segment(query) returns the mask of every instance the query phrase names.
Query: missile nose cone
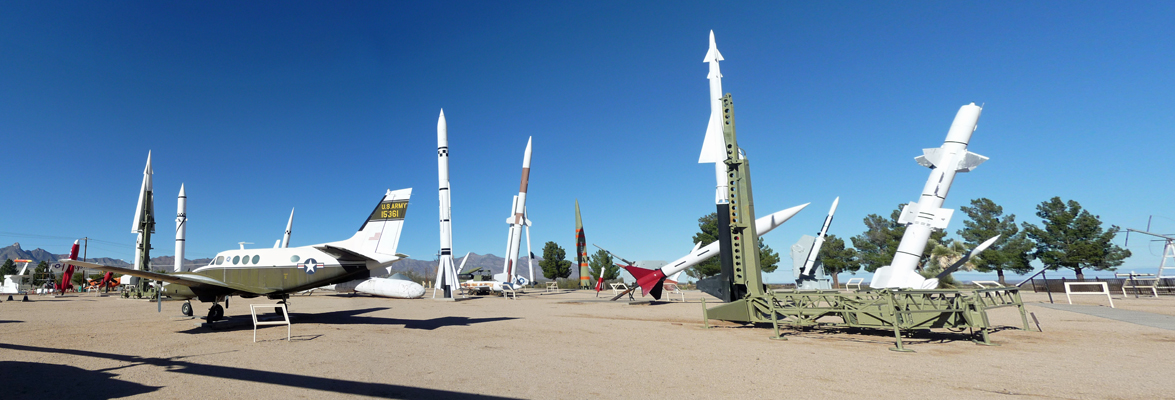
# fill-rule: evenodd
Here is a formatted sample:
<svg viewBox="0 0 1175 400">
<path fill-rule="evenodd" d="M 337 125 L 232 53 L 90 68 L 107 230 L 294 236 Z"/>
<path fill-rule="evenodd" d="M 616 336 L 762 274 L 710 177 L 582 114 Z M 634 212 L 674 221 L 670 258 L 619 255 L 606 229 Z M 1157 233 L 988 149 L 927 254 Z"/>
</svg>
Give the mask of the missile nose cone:
<svg viewBox="0 0 1175 400">
<path fill-rule="evenodd" d="M 829 215 L 830 214 L 834 214 L 838 206 L 839 202 L 839 195 L 834 201 L 830 209 Z"/>
<path fill-rule="evenodd" d="M 182 182 L 181 184 L 181 188 L 179 192 L 178 197 L 186 197 L 184 184 Z"/>
<path fill-rule="evenodd" d="M 523 168 L 529 168 L 530 166 L 532 150 L 532 137 L 528 137 L 528 141 L 524 155 L 524 161 Z"/>
<path fill-rule="evenodd" d="M 145 168 L 144 173 L 148 175 L 153 174 L 153 171 L 151 165 L 151 152 L 149 149 L 149 152 Z"/>
<path fill-rule="evenodd" d="M 447 147 L 447 122 L 442 108 L 439 116 L 437 125 L 438 137 L 438 147 Z"/>
<path fill-rule="evenodd" d="M 711 29 L 709 40 L 709 48 L 707 53 L 703 62 L 709 63 L 723 60 L 723 58 L 716 47 L 716 42 L 714 34 Z"/>
</svg>

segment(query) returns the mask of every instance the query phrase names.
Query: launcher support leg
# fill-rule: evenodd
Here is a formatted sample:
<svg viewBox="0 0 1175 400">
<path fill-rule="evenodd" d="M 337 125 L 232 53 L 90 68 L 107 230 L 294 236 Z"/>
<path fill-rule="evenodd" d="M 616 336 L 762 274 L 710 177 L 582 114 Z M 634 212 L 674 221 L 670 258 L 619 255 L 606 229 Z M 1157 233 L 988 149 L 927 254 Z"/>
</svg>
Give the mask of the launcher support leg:
<svg viewBox="0 0 1175 400">
<path fill-rule="evenodd" d="M 786 341 L 788 339 L 780 334 L 778 319 L 778 314 L 775 310 L 775 302 L 773 298 L 769 300 L 770 306 L 770 310 L 772 317 L 772 323 L 774 327 L 774 336 L 770 337 L 770 339 L 777 340 L 782 340 Z"/>
<path fill-rule="evenodd" d="M 991 342 L 988 333 L 988 329 L 985 327 L 980 330 L 980 335 L 983 341 L 971 340 L 976 344 L 988 346 L 999 346 L 999 345 Z"/>
<path fill-rule="evenodd" d="M 705 302 L 706 302 L 704 297 L 701 298 L 701 302 L 703 313 L 704 330 L 705 329 L 709 329 L 708 320 L 709 319 Z"/>
</svg>

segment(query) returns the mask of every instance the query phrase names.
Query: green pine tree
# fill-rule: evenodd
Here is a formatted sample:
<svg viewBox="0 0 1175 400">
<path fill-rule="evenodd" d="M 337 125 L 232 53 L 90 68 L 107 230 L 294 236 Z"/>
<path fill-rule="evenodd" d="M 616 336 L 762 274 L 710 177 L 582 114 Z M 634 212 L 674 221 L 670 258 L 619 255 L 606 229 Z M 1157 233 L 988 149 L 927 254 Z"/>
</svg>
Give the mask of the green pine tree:
<svg viewBox="0 0 1175 400">
<path fill-rule="evenodd" d="M 1019 274 L 1024 274 L 1032 271 L 1030 252 L 1034 249 L 1033 243 L 1027 236 L 1026 231 L 1019 230 L 1013 214 L 1003 217 L 1003 208 L 987 198 L 979 198 L 971 201 L 971 207 L 963 206 L 959 209 L 966 214 L 968 219 L 963 221 L 964 227 L 956 232 L 971 249 L 996 235 L 1001 235 L 1000 239 L 985 251 L 973 257 L 971 261 L 976 270 L 983 272 L 996 272 L 1000 284 L 1006 285 L 1004 270 Z"/>
<path fill-rule="evenodd" d="M 825 241 L 820 250 L 818 257 L 826 274 L 832 276 L 832 288 L 839 288 L 839 283 L 838 274 L 844 272 L 854 273 L 862 268 L 857 258 L 857 254 L 855 250 L 851 248 L 846 248 L 844 240 L 834 235 L 829 234 L 825 237 Z"/>
<path fill-rule="evenodd" d="M 605 281 L 616 279 L 619 275 L 619 271 L 620 267 L 613 262 L 611 255 L 607 252 L 601 249 L 589 257 L 589 273 L 594 281 L 598 279 L 602 270 Z"/>
<path fill-rule="evenodd" d="M 15 265 L 14 261 L 11 259 L 7 259 L 0 268 L 0 277 L 3 277 L 5 275 L 14 275 L 18 272 Z"/>
<path fill-rule="evenodd" d="M 544 245 L 543 252 L 543 260 L 539 262 L 544 277 L 548 279 L 565 278 L 569 276 L 571 272 L 571 262 L 566 259 L 566 253 L 564 249 L 551 240 Z"/>
<path fill-rule="evenodd" d="M 1123 249 L 1112 243 L 1113 239 L 1120 230 L 1118 226 L 1112 226 L 1107 230 L 1102 230 L 1100 217 L 1093 215 L 1072 200 L 1066 202 L 1057 196 L 1038 205 L 1036 215 L 1042 219 L 1043 228 L 1029 223 L 1023 223 L 1023 229 L 1035 243 L 1035 249 L 1032 256 L 1038 259 L 1050 270 L 1064 268 L 1073 269 L 1078 280 L 1084 279 L 1083 271 L 1090 268 L 1096 271 L 1113 270 L 1132 254 L 1129 250 Z"/>
</svg>

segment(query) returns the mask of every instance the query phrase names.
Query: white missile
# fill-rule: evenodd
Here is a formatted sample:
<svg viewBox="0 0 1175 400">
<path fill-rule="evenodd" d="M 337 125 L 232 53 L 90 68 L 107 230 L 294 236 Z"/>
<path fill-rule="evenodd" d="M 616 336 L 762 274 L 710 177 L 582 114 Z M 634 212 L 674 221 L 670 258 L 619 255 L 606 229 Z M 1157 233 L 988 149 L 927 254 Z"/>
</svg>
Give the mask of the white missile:
<svg viewBox="0 0 1175 400">
<path fill-rule="evenodd" d="M 973 103 L 960 107 L 943 144 L 940 148 L 924 149 L 924 154 L 915 159 L 918 164 L 932 169 L 918 202 L 912 202 L 904 207 L 899 218 L 900 222 L 907 226 L 891 264 L 880 268 L 875 272 L 870 286 L 876 288 L 901 288 L 932 289 L 937 287 L 937 280 L 929 281 L 915 271 L 933 230 L 946 230 L 954 210 L 941 208 L 955 177 L 958 172 L 969 172 L 989 158 L 967 151 L 970 139 L 977 126 L 982 109 Z"/>
<path fill-rule="evenodd" d="M 352 292 L 357 292 L 382 297 L 409 299 L 421 298 L 424 294 L 425 290 L 421 284 L 408 280 L 389 278 L 371 278 L 363 280 L 356 280 L 332 285 L 324 286 L 323 289 L 332 290 L 343 293 Z"/>
<path fill-rule="evenodd" d="M 826 234 L 837 208 L 839 201 L 839 196 L 834 201 L 818 235 L 806 259 L 802 269 L 803 276 L 808 276 L 811 272 L 823 243 L 824 243 Z"/>
<path fill-rule="evenodd" d="M 142 182 L 131 232 L 137 234 L 135 258 L 135 268 L 145 270 L 150 260 L 141 260 L 141 249 L 144 245 L 144 234 L 148 234 L 153 233 L 153 221 L 148 221 L 153 219 L 154 211 L 152 195 L 153 191 L 153 185 L 152 180 L 153 170 L 151 164 L 151 152 L 149 151 Z M 150 224 L 149 228 L 150 232 L 144 232 L 144 224 Z"/>
<path fill-rule="evenodd" d="M 187 217 L 186 216 L 186 197 L 184 185 L 182 184 L 178 195 L 177 204 L 176 230 L 175 257 L 174 272 L 183 272 L 182 261 L 183 263 L 185 252 L 186 228 Z"/>
<path fill-rule="evenodd" d="M 439 204 L 440 236 L 440 256 L 435 288 L 443 289 L 443 298 L 453 298 L 455 293 L 459 291 L 459 285 L 452 255 L 451 210 L 450 199 L 449 166 L 449 153 L 447 135 L 447 122 L 442 108 L 439 116 L 437 126 L 438 154 Z M 437 294 L 434 289 L 434 299 Z"/>
<path fill-rule="evenodd" d="M 289 246 L 291 236 L 292 232 L 292 219 L 294 215 L 294 208 L 292 208 L 283 237 L 281 241 L 281 248 L 288 248 Z"/>
<path fill-rule="evenodd" d="M 695 265 L 719 254 L 719 242 L 715 241 L 703 247 L 699 244 L 687 255 L 672 262 L 657 270 L 651 270 L 633 266 L 625 266 L 626 270 L 636 278 L 638 284 L 641 288 L 644 295 L 648 295 L 652 292 L 654 298 L 659 299 L 661 295 L 662 282 L 669 276 L 673 276 Z M 811 203 L 806 203 L 801 205 L 790 208 L 756 219 L 756 232 L 760 237 L 784 223 Z"/>
<path fill-rule="evenodd" d="M 699 157 L 699 163 L 715 163 L 716 186 L 715 199 L 716 204 L 728 204 L 728 180 L 726 176 L 727 171 L 724 161 L 726 157 L 722 123 L 723 119 L 721 100 L 723 96 L 719 63 L 723 58 L 716 47 L 716 43 L 713 31 L 711 29 L 709 40 L 709 49 L 704 59 L 704 63 L 709 63 L 709 73 L 707 77 L 709 81 L 711 112 L 705 135 L 701 153 Z"/>
<path fill-rule="evenodd" d="M 528 184 L 532 151 L 532 138 L 528 138 L 528 142 L 525 151 L 519 192 L 514 201 L 513 214 L 506 222 L 510 224 L 506 257 L 504 264 L 504 272 L 494 278 L 502 277 L 499 281 L 512 284 L 516 283 L 516 268 L 523 227 L 528 224 L 525 213 L 526 207 L 526 199 Z"/>
</svg>

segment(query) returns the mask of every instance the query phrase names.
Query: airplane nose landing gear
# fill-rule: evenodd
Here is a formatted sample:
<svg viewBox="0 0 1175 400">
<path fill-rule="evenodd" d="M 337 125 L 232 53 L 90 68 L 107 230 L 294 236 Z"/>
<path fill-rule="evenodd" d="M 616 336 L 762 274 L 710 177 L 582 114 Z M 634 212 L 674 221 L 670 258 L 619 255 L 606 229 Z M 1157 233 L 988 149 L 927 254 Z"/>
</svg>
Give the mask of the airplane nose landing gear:
<svg viewBox="0 0 1175 400">
<path fill-rule="evenodd" d="M 189 317 L 194 315 L 192 306 L 189 300 L 181 306 L 181 311 L 184 316 L 189 316 Z"/>
</svg>

